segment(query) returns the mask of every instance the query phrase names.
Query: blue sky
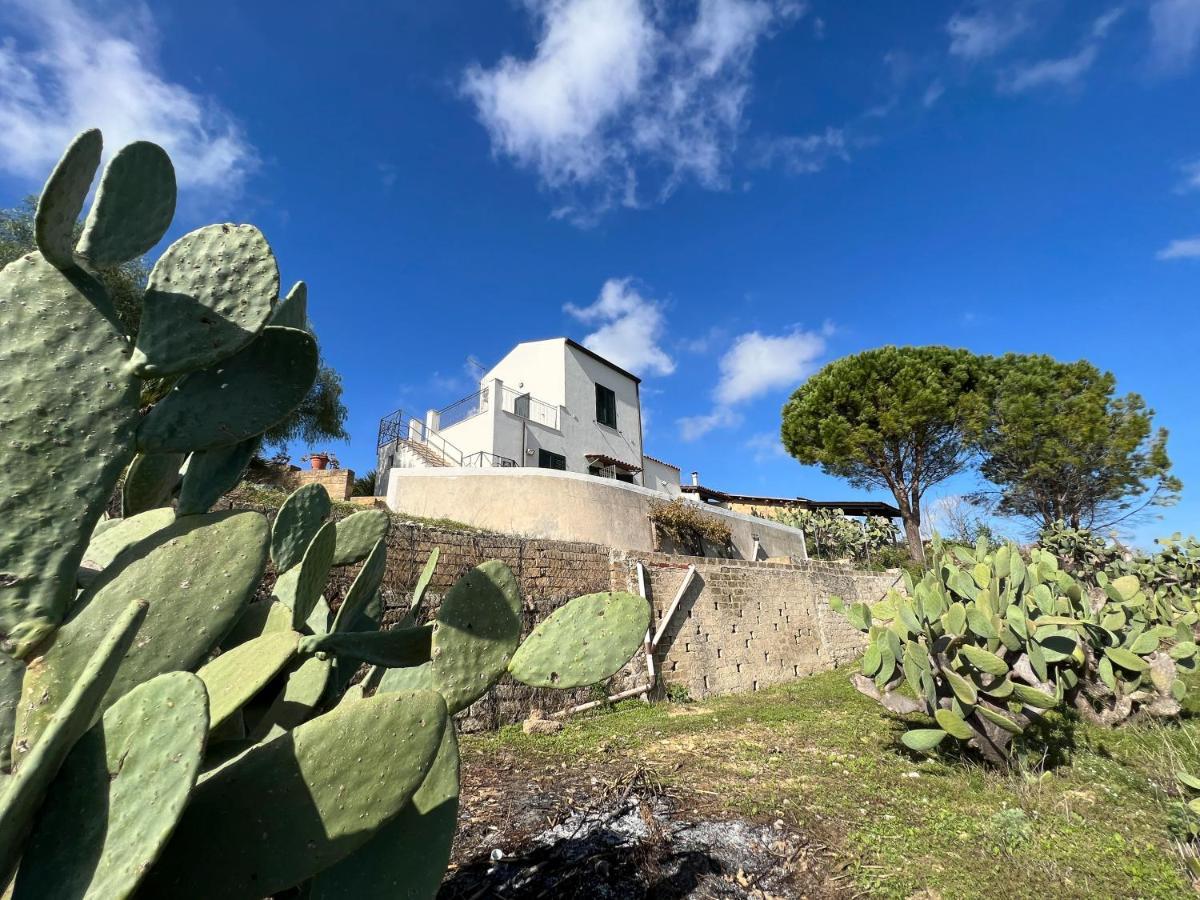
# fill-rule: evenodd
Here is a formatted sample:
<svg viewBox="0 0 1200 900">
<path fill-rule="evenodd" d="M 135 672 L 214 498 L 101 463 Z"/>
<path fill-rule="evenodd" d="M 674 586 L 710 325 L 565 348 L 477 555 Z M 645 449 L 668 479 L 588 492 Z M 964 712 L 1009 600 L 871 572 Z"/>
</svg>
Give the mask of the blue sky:
<svg viewBox="0 0 1200 900">
<path fill-rule="evenodd" d="M 377 419 L 391 410 L 442 406 L 471 390 L 468 355 L 490 365 L 521 339 L 570 334 L 643 374 L 648 450 L 726 490 L 835 499 L 860 493 L 782 455 L 777 438 L 780 404 L 807 375 L 835 357 L 887 343 L 945 343 L 987 353 L 1024 351 L 1087 359 L 1116 373 L 1121 390 L 1142 392 L 1171 432 L 1170 451 L 1185 485 L 1184 500 L 1136 535 L 1200 530 L 1200 425 L 1197 414 L 1200 277 L 1200 0 L 937 2 L 550 0 L 374 4 L 9 0 L 0 6 L 0 203 L 36 190 L 70 134 L 99 124 L 111 148 L 136 137 L 163 142 L 180 170 L 182 203 L 169 239 L 213 220 L 251 221 L 263 229 L 277 252 L 285 283 L 304 278 L 326 359 L 343 373 L 353 441 L 333 448 L 354 469 L 371 468 Z M 970 490 L 970 477 L 935 487 L 930 499 Z"/>
</svg>

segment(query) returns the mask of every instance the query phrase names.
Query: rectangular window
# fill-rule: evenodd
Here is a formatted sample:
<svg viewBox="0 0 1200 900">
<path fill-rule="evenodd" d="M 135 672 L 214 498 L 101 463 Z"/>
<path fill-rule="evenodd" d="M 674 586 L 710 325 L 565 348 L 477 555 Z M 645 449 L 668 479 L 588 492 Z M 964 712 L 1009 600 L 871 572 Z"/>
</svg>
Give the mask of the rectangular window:
<svg viewBox="0 0 1200 900">
<path fill-rule="evenodd" d="M 539 449 L 539 467 L 544 468 L 560 470 L 566 471 L 566 461 L 564 456 L 560 454 L 550 452 L 544 449 Z"/>
<path fill-rule="evenodd" d="M 601 385 L 596 384 L 596 421 L 613 429 L 617 429 L 617 422 L 615 393 L 610 389 Z"/>
</svg>

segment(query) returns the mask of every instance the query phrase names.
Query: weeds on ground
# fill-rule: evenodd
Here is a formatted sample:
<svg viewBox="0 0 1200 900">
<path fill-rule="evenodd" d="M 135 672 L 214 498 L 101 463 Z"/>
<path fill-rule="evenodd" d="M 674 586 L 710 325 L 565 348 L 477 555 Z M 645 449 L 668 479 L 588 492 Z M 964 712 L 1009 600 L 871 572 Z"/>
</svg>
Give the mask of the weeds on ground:
<svg viewBox="0 0 1200 900">
<path fill-rule="evenodd" d="M 1194 711 L 1177 724 L 1135 724 L 1107 732 L 1061 716 L 1049 726 L 1049 750 L 1040 754 L 1025 751 L 1011 771 L 1001 773 L 960 759 L 913 755 L 898 742 L 905 725 L 853 690 L 843 669 L 753 694 L 706 699 L 684 716 L 671 714 L 671 705 L 623 701 L 602 717 L 574 720 L 554 736 L 525 736 L 516 727 L 463 739 L 466 756 L 506 749 L 530 764 L 642 765 L 652 767 L 679 792 L 728 814 L 783 821 L 836 851 L 856 889 L 881 897 L 906 897 L 928 888 L 947 900 L 954 897 L 1178 897 L 1191 891 L 1171 829 L 1172 804 L 1180 802 L 1173 774 L 1180 769 L 1200 773 L 1200 748 Z"/>
</svg>

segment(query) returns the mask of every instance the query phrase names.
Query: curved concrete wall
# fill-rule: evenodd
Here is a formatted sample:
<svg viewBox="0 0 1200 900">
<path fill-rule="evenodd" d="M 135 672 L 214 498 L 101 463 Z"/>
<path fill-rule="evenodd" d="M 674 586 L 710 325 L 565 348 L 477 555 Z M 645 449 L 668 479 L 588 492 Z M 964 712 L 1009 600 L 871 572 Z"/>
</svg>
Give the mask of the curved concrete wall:
<svg viewBox="0 0 1200 900">
<path fill-rule="evenodd" d="M 397 513 L 433 518 L 447 518 L 482 529 L 530 537 L 598 543 L 612 548 L 651 551 L 656 549 L 648 515 L 651 502 L 664 500 L 663 494 L 643 487 L 577 473 L 531 468 L 501 469 L 392 469 L 387 483 L 387 505 Z M 755 559 L 755 540 L 758 544 L 757 557 L 806 557 L 802 532 L 796 529 L 715 507 L 704 507 L 704 511 L 729 524 L 736 553 L 743 559 Z"/>
</svg>

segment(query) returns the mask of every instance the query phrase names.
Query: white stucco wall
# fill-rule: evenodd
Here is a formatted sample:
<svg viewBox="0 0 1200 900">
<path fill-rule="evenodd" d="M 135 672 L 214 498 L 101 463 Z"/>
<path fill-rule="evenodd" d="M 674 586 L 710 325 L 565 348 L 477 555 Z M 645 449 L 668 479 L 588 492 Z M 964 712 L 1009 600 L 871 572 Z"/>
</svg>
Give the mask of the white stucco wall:
<svg viewBox="0 0 1200 900">
<path fill-rule="evenodd" d="M 481 385 L 493 379 L 500 379 L 510 388 L 520 393 L 529 393 L 535 398 L 554 406 L 562 405 L 565 401 L 564 379 L 565 355 L 565 339 L 556 338 L 519 344 L 488 372 L 481 381 Z"/>
<path fill-rule="evenodd" d="M 680 484 L 680 471 L 673 467 L 648 458 L 643 456 L 643 484 L 647 487 L 664 493 L 673 498 L 681 495 Z"/>
<path fill-rule="evenodd" d="M 394 512 L 433 518 L 447 518 L 480 528 L 523 536 L 596 543 L 620 549 L 654 551 L 653 534 L 648 515 L 651 502 L 663 500 L 662 495 L 646 488 L 583 474 L 529 468 L 500 469 L 392 469 L 388 480 L 387 503 Z M 760 546 L 758 557 L 805 557 L 803 535 L 798 529 L 714 507 L 705 510 L 730 526 L 734 548 L 741 558 L 753 559 L 756 536 Z"/>
<path fill-rule="evenodd" d="M 491 452 L 500 452 L 494 449 L 494 439 L 497 418 L 494 383 L 490 384 L 485 383 L 488 393 L 487 409 L 448 427 L 438 429 L 440 435 L 464 454 L 472 454 L 480 451 Z"/>
<path fill-rule="evenodd" d="M 586 453 L 602 453 L 639 467 L 642 459 L 641 430 L 641 415 L 637 382 L 573 347 L 566 345 L 566 421 L 562 428 L 567 439 L 569 470 L 587 472 Z M 596 421 L 596 383 L 613 390 L 616 400 L 617 428 L 613 429 Z"/>
</svg>

